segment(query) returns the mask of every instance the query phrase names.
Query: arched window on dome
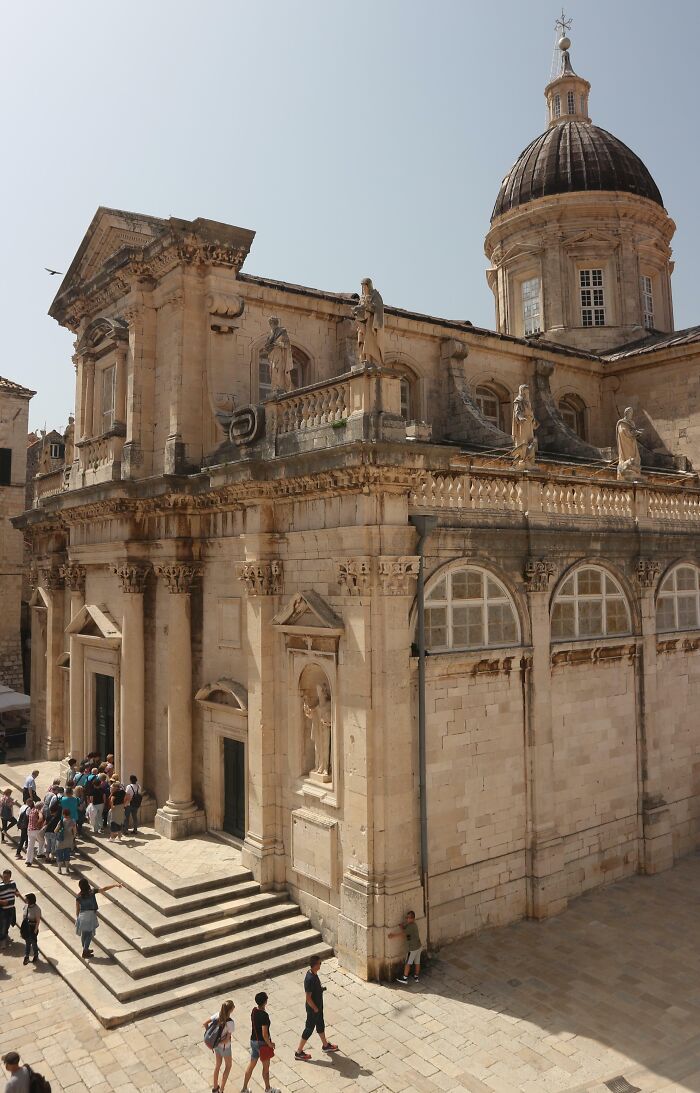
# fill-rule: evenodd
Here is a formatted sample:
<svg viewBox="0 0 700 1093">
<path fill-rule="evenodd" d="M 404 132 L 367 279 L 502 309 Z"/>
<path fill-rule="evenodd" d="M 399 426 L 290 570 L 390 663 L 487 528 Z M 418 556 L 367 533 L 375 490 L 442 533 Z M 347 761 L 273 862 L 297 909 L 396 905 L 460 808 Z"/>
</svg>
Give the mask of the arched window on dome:
<svg viewBox="0 0 700 1093">
<path fill-rule="evenodd" d="M 507 420 L 510 408 L 510 395 L 507 389 L 495 383 L 479 385 L 475 388 L 475 401 L 482 416 L 498 428 L 507 431 L 509 427 Z"/>
<path fill-rule="evenodd" d="M 559 94 L 555 94 L 553 102 L 554 106 L 554 117 L 556 118 L 560 117 L 561 113 L 561 99 Z"/>
<path fill-rule="evenodd" d="M 625 635 L 631 632 L 630 612 L 624 593 L 618 582 L 603 568 L 589 565 L 580 567 L 565 579 L 556 594 L 552 610 L 551 623 L 552 641 L 564 641 Z"/>
<path fill-rule="evenodd" d="M 660 587 L 657 599 L 656 614 L 657 632 L 667 632 L 700 629 L 700 572 L 696 566 L 689 564 L 678 564 L 665 577 Z"/>
<path fill-rule="evenodd" d="M 578 396 L 574 394 L 567 394 L 559 400 L 558 407 L 562 418 L 567 426 L 582 439 L 586 439 L 586 408 L 582 399 Z"/>
<path fill-rule="evenodd" d="M 293 345 L 292 352 L 294 367 L 291 375 L 293 388 L 303 387 L 310 382 L 310 360 L 305 352 Z M 258 401 L 262 402 L 271 397 L 273 393 L 271 367 L 263 348 L 258 352 Z"/>
<path fill-rule="evenodd" d="M 571 115 L 575 114 L 575 95 L 573 90 L 569 90 L 567 93 L 567 113 Z"/>
<path fill-rule="evenodd" d="M 518 616 L 509 593 L 503 584 L 487 571 L 475 566 L 463 566 L 449 571 L 428 587 L 425 608 L 426 645 L 430 652 L 511 646 L 520 643 L 520 630 Z"/>
</svg>

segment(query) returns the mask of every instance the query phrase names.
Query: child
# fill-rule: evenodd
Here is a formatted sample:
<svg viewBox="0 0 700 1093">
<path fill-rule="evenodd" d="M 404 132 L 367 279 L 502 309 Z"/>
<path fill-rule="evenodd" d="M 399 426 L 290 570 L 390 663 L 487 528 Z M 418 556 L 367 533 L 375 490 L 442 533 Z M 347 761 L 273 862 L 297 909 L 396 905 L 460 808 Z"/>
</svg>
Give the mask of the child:
<svg viewBox="0 0 700 1093">
<path fill-rule="evenodd" d="M 389 938 L 397 937 L 403 935 L 406 940 L 408 951 L 404 967 L 403 974 L 398 976 L 396 981 L 403 984 L 407 984 L 411 966 L 414 965 L 414 982 L 419 982 L 420 970 L 420 961 L 422 946 L 417 925 L 415 921 L 415 914 L 412 910 L 406 913 L 406 922 L 402 923 L 400 931 L 389 932 Z"/>
</svg>

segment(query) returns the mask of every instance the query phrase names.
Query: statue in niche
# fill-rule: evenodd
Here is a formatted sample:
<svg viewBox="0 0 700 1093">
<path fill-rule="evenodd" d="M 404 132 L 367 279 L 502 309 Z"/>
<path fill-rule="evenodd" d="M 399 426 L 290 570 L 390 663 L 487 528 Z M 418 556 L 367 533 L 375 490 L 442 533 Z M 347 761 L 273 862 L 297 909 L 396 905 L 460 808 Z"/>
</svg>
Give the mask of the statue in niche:
<svg viewBox="0 0 700 1093">
<path fill-rule="evenodd" d="M 309 701 L 309 693 L 302 693 L 302 700 L 304 716 L 309 723 L 311 739 L 314 751 L 314 767 L 309 773 L 318 775 L 324 783 L 330 783 L 332 779 L 332 762 L 331 755 L 332 733 L 332 714 L 330 690 L 326 682 L 315 685 L 316 701 Z"/>
<path fill-rule="evenodd" d="M 528 385 L 520 385 L 513 403 L 512 428 L 512 434 L 514 443 L 513 454 L 514 462 L 520 466 L 530 466 L 534 465 L 537 452 L 537 440 L 534 433 L 538 427 L 530 401 Z"/>
<path fill-rule="evenodd" d="M 384 319 L 384 307 L 381 295 L 374 287 L 370 278 L 365 278 L 361 283 L 362 290 L 359 304 L 352 309 L 357 325 L 358 351 L 360 363 L 372 363 L 380 365 L 384 364 L 384 338 L 385 334 Z"/>
<path fill-rule="evenodd" d="M 633 419 L 633 407 L 627 407 L 624 411 L 623 417 L 618 420 L 616 428 L 618 460 L 617 475 L 618 479 L 633 481 L 641 479 L 641 459 L 638 442 L 638 438 L 643 435 L 643 431 L 636 428 Z"/>
<path fill-rule="evenodd" d="M 270 364 L 273 393 L 278 394 L 292 391 L 294 387 L 292 375 L 295 366 L 293 358 L 291 343 L 287 330 L 280 323 L 280 319 L 274 316 L 269 318 L 270 333 L 264 346 L 263 350 Z"/>
</svg>

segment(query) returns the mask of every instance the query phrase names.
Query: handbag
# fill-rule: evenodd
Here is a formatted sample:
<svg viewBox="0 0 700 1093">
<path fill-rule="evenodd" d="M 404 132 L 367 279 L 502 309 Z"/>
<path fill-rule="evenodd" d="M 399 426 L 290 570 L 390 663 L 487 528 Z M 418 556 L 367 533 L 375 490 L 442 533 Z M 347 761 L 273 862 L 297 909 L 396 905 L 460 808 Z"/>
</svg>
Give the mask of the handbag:
<svg viewBox="0 0 700 1093">
<path fill-rule="evenodd" d="M 33 927 L 33 923 L 28 919 L 26 912 L 25 912 L 20 925 L 20 935 L 25 941 L 34 936 L 35 932 Z"/>
<path fill-rule="evenodd" d="M 266 1043 L 262 1043 L 259 1048 L 259 1056 L 262 1061 L 267 1061 L 274 1057 L 275 1053 L 274 1049 Z"/>
</svg>

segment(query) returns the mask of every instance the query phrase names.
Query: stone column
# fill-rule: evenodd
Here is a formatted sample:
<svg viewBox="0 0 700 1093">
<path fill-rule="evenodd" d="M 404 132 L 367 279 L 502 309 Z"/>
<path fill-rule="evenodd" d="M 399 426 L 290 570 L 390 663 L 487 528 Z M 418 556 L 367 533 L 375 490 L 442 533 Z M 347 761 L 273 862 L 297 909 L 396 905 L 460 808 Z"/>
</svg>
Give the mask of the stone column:
<svg viewBox="0 0 700 1093">
<path fill-rule="evenodd" d="M 525 572 L 532 636 L 533 653 L 527 688 L 526 721 L 526 766 L 528 817 L 526 837 L 526 871 L 528 915 L 539 919 L 549 917 L 563 910 L 567 904 L 563 841 L 558 831 L 555 811 L 554 758 L 551 701 L 551 643 L 549 585 L 555 568 L 552 562 L 545 559 L 528 559 Z"/>
<path fill-rule="evenodd" d="M 238 566 L 238 576 L 247 591 L 246 606 L 246 630 L 249 653 L 248 674 L 248 735 L 247 744 L 248 820 L 243 849 L 243 861 L 263 887 L 269 888 L 284 881 L 283 845 L 278 836 L 277 815 L 277 767 L 275 755 L 275 658 L 273 654 L 276 635 L 272 626 L 272 620 L 278 608 L 283 576 L 282 562 L 269 559 L 258 561 L 248 561 Z M 262 512 L 249 511 L 248 526 L 254 523 L 257 517 L 263 525 L 272 518 L 270 510 L 265 506 Z M 246 544 L 249 549 L 264 549 L 267 537 L 263 534 L 254 536 L 254 541 Z"/>
<path fill-rule="evenodd" d="M 78 636 L 71 633 L 69 637 L 70 665 L 69 674 L 69 725 L 68 756 L 81 760 L 85 754 L 84 723 L 84 647 Z M 61 567 L 61 575 L 70 593 L 70 618 L 72 622 L 84 605 L 86 571 L 84 566 L 72 562 Z"/>
<path fill-rule="evenodd" d="M 126 360 L 128 347 L 122 343 L 118 343 L 116 353 L 116 371 L 115 394 L 115 403 L 114 414 L 115 422 L 126 424 Z"/>
<path fill-rule="evenodd" d="M 119 578 L 123 592 L 120 688 L 120 716 L 119 737 L 116 747 L 118 758 L 118 770 L 124 783 L 134 773 L 142 783 L 144 779 L 144 707 L 145 701 L 144 624 L 143 597 L 150 566 L 134 563 L 122 563 L 112 566 L 112 572 Z"/>
<path fill-rule="evenodd" d="M 44 745 L 44 755 L 46 759 L 62 759 L 64 755 L 64 721 L 63 678 L 57 662 L 63 651 L 64 617 L 64 583 L 58 567 L 52 566 L 40 570 L 42 585 L 48 598 L 46 634 L 46 733 Z"/>
<path fill-rule="evenodd" d="M 642 840 L 641 866 L 645 874 L 655 874 L 673 866 L 673 841 L 671 813 L 664 794 L 663 742 L 660 737 L 658 719 L 657 650 L 655 584 L 660 568 L 660 562 L 647 559 L 638 559 L 636 573 L 640 597 L 642 640 L 641 658 L 637 657 L 636 662 L 639 738 L 640 753 L 638 760 L 641 776 L 640 780 L 642 828 Z"/>
<path fill-rule="evenodd" d="M 86 355 L 83 359 L 83 368 L 85 372 L 85 398 L 82 410 L 82 421 L 80 424 L 80 439 L 92 437 L 94 433 L 93 423 L 94 419 L 94 392 L 95 370 L 95 359 Z"/>
<path fill-rule="evenodd" d="M 200 572 L 199 566 L 189 563 L 166 563 L 154 567 L 156 574 L 164 580 L 169 594 L 169 614 L 167 660 L 168 684 L 168 702 L 167 713 L 169 790 L 167 802 L 156 812 L 155 827 L 160 834 L 173 839 L 179 839 L 205 829 L 205 815 L 203 810 L 197 808 L 192 797 L 192 670 L 190 593 L 193 582 Z"/>
</svg>

